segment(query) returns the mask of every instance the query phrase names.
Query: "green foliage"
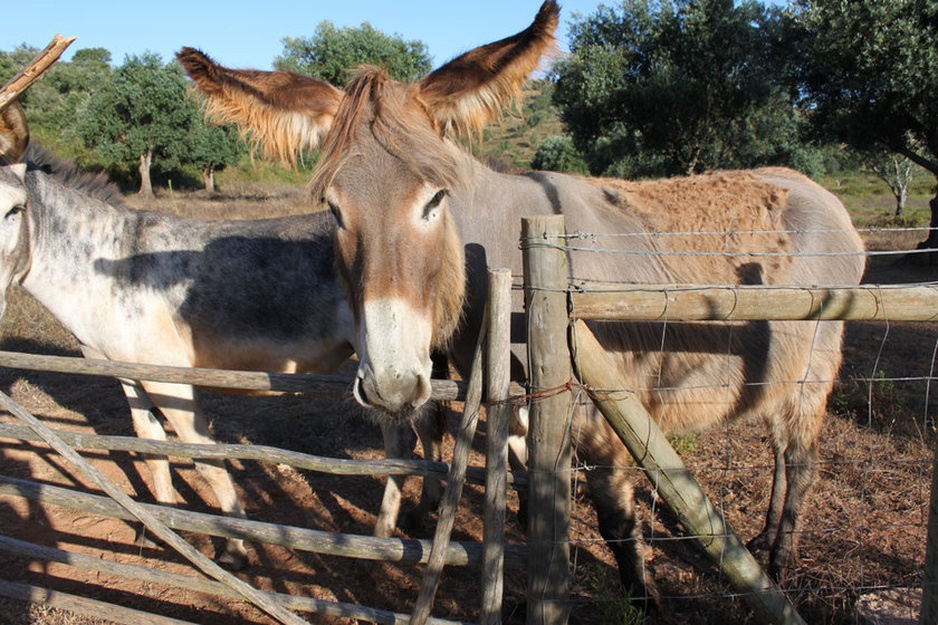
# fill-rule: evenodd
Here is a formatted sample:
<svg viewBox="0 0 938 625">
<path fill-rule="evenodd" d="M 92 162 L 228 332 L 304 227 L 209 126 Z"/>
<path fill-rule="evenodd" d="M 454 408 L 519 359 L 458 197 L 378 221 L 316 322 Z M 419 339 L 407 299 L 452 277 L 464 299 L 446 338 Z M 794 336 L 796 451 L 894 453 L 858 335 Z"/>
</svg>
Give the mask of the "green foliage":
<svg viewBox="0 0 938 625">
<path fill-rule="evenodd" d="M 26 108 L 32 136 L 67 156 L 76 156 L 80 149 L 63 134 L 73 123 L 79 109 L 83 106 L 93 93 L 110 79 L 110 52 L 99 48 L 77 50 L 71 62 L 59 62 L 51 67 L 42 79 L 35 84 L 20 98 Z M 0 84 L 22 69 L 40 51 L 35 48 L 21 47 L 9 53 L 0 52 Z"/>
<path fill-rule="evenodd" d="M 882 431 L 906 430 L 910 424 L 908 419 L 911 409 L 904 393 L 895 380 L 888 378 L 883 370 L 877 370 L 872 379 L 850 379 L 834 391 L 829 399 L 830 411 L 843 418 L 847 418 L 863 426 Z"/>
<path fill-rule="evenodd" d="M 861 2 L 846 2 L 842 0 L 811 0 L 802 2 L 803 11 L 797 16 L 805 61 L 801 71 L 801 77 L 815 126 L 827 135 L 861 150 L 885 147 L 905 155 L 938 176 L 938 107 L 934 103 L 938 88 L 938 3 L 933 0 L 865 0 Z"/>
<path fill-rule="evenodd" d="M 555 104 L 578 149 L 588 156 L 592 172 L 636 177 L 694 172 L 717 168 L 791 163 L 799 149 L 801 129 L 783 81 L 776 78 L 790 74 L 773 46 L 782 31 L 778 13 L 750 0 L 737 5 L 731 0 L 624 0 L 619 11 L 602 5 L 593 15 L 574 23 L 571 28 L 571 56 L 555 66 L 556 78 Z"/>
<path fill-rule="evenodd" d="M 151 159 L 160 161 L 163 167 L 176 166 L 187 160 L 189 151 L 188 138 L 193 124 L 199 115 L 196 106 L 186 95 L 186 80 L 176 63 L 164 65 L 158 55 L 147 53 L 141 56 L 128 56 L 123 65 L 112 72 L 111 80 L 102 85 L 84 104 L 79 111 L 74 131 L 87 147 L 94 148 L 104 161 L 110 165 L 128 165 L 140 162 L 143 190 L 148 187 L 148 166 Z"/>
<path fill-rule="evenodd" d="M 669 436 L 668 440 L 671 445 L 678 454 L 683 455 L 692 453 L 698 451 L 698 435 L 694 433 L 686 433 L 688 434 L 673 435 Z"/>
<path fill-rule="evenodd" d="M 338 28 L 328 21 L 322 21 L 317 27 L 313 38 L 283 38 L 284 52 L 274 60 L 274 66 L 280 70 L 296 72 L 329 82 L 337 86 L 344 86 L 349 71 L 362 64 L 378 65 L 386 68 L 393 79 L 404 81 L 414 81 L 429 72 L 431 65 L 426 45 L 419 41 L 405 41 L 399 35 L 388 36 L 366 23 L 357 28 L 346 27 Z"/>
<path fill-rule="evenodd" d="M 824 135 L 866 152 L 883 149 L 900 154 L 938 178 L 938 108 L 935 97 L 938 85 L 938 3 L 934 0 L 865 0 L 859 3 L 840 0 L 802 0 L 797 22 L 804 61 L 800 75 L 814 127 Z M 932 228 L 938 228 L 938 191 L 930 203 Z M 924 243 L 931 248 L 938 247 L 938 230 L 933 229 Z"/>
<path fill-rule="evenodd" d="M 540 144 L 531 163 L 532 169 L 584 174 L 588 174 L 588 165 L 576 149 L 571 138 L 565 135 L 561 136 L 554 135 L 544 139 Z"/>
<path fill-rule="evenodd" d="M 588 579 L 592 595 L 595 599 L 598 622 L 604 625 L 641 625 L 645 620 L 645 613 L 632 602 L 628 594 L 623 592 L 619 577 L 605 568 L 594 573 Z"/>
<path fill-rule="evenodd" d="M 187 141 L 188 147 L 187 160 L 204 172 L 220 171 L 227 167 L 237 163 L 243 151 L 237 128 L 231 125 L 223 126 L 205 126 L 202 116 L 197 115 L 193 121 Z"/>
</svg>

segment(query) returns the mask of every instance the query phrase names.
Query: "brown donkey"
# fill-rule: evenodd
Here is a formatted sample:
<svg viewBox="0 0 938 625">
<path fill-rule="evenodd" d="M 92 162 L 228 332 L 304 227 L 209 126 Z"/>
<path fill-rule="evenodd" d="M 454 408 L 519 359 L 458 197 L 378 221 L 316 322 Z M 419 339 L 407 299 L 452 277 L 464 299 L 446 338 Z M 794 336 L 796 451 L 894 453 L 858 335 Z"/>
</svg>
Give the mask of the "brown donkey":
<svg viewBox="0 0 938 625">
<path fill-rule="evenodd" d="M 363 404 L 407 417 L 428 400 L 431 349 L 448 348 L 454 363 L 464 371 L 484 307 L 484 263 L 522 273 L 518 243 L 522 216 L 563 213 L 569 232 L 627 235 L 603 238 L 601 247 L 629 253 L 579 254 L 571 260 L 571 280 L 634 283 L 812 285 L 857 285 L 864 267 L 863 247 L 843 206 L 834 196 L 795 171 L 780 169 L 732 172 L 654 182 L 582 178 L 550 173 L 501 175 L 475 160 L 455 138 L 476 132 L 499 113 L 552 47 L 560 8 L 547 0 L 531 26 L 515 36 L 472 50 L 412 84 L 395 83 L 381 69 L 361 68 L 344 91 L 297 75 L 229 70 L 189 47 L 177 57 L 208 99 L 215 119 L 239 123 L 274 155 L 321 144 L 322 154 L 312 179 L 313 196 L 334 214 L 336 259 L 355 319 L 354 343 L 360 359 L 354 396 Z M 805 496 L 815 477 L 813 463 L 828 396 L 841 362 L 842 322 L 772 322 L 711 324 L 595 323 L 594 332 L 617 364 L 623 387 L 632 389 L 666 433 L 702 429 L 737 417 L 761 416 L 767 425 L 777 461 L 773 491 L 764 531 L 753 544 L 771 548 L 770 569 L 778 577 L 795 562 L 794 532 Z M 648 599 L 658 599 L 652 579 L 646 576 L 625 468 L 629 463 L 628 452 L 593 407 L 579 407 L 573 431 L 579 457 L 593 469 L 586 473 L 602 532 L 617 559 L 624 584 Z M 657 235 L 681 231 L 700 233 L 693 237 Z"/>
</svg>

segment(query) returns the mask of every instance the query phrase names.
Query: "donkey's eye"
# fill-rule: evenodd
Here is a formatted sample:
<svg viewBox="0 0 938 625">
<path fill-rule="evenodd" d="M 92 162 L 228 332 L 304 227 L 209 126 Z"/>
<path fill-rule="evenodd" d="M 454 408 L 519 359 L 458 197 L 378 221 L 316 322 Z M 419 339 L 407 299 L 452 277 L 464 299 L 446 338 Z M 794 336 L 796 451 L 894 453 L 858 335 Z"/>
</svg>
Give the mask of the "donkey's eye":
<svg viewBox="0 0 938 625">
<path fill-rule="evenodd" d="M 424 220 L 428 220 L 432 215 L 435 210 L 439 207 L 443 200 L 448 195 L 448 191 L 444 190 L 439 190 L 433 197 L 424 207 L 423 216 L 422 216 Z"/>
<path fill-rule="evenodd" d="M 327 205 L 329 210 L 333 217 L 336 223 L 337 227 L 344 228 L 342 217 L 339 208 L 335 203 L 331 201 L 327 201 Z"/>
<path fill-rule="evenodd" d="M 25 205 L 19 204 L 9 209 L 4 218 L 9 218 L 13 216 L 24 212 L 26 209 Z"/>
</svg>

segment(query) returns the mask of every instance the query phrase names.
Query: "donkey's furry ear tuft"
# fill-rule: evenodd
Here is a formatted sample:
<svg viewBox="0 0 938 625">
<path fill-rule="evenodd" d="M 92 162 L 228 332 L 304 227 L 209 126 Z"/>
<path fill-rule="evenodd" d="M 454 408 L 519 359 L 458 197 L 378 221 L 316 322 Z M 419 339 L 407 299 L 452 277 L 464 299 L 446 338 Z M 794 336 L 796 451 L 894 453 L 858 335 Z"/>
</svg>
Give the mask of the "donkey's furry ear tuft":
<svg viewBox="0 0 938 625">
<path fill-rule="evenodd" d="M 499 116 L 506 105 L 519 94 L 528 75 L 538 67 L 543 57 L 556 51 L 555 32 L 559 22 L 559 7 L 555 0 L 548 0 L 543 3 L 532 25 L 516 35 L 472 50 L 458 57 L 431 73 L 418 84 L 419 93 L 430 114 L 443 129 L 453 129 L 460 134 L 467 135 L 480 130 L 485 124 Z"/>
<path fill-rule="evenodd" d="M 20 180 L 25 181 L 25 178 L 27 170 L 27 163 L 15 163 L 10 168 L 14 173 Z"/>
<path fill-rule="evenodd" d="M 297 157 L 318 147 L 322 138 L 331 126 L 343 93 L 328 83 L 289 72 L 228 69 L 218 64 L 207 55 L 194 48 L 184 47 L 177 54 L 177 59 L 204 97 L 206 117 L 217 124 L 232 123 L 237 125 L 250 142 L 261 148 L 268 156 L 295 163 Z"/>
<path fill-rule="evenodd" d="M 14 163 L 20 160 L 29 142 L 29 132 L 28 125 L 24 110 L 18 101 L 12 101 L 0 113 L 0 163 Z"/>
</svg>

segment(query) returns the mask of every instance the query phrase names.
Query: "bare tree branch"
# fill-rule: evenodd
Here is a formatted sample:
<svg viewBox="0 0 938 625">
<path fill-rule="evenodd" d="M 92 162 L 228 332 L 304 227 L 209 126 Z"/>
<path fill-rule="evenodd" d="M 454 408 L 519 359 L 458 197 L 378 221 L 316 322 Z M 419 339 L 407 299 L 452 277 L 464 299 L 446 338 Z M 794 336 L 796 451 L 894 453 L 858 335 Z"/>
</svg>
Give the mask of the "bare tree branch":
<svg viewBox="0 0 938 625">
<path fill-rule="evenodd" d="M 64 38 L 57 33 L 45 49 L 35 56 L 27 67 L 15 76 L 0 89 L 0 112 L 4 109 L 20 95 L 55 63 L 64 51 L 77 37 Z"/>
</svg>

